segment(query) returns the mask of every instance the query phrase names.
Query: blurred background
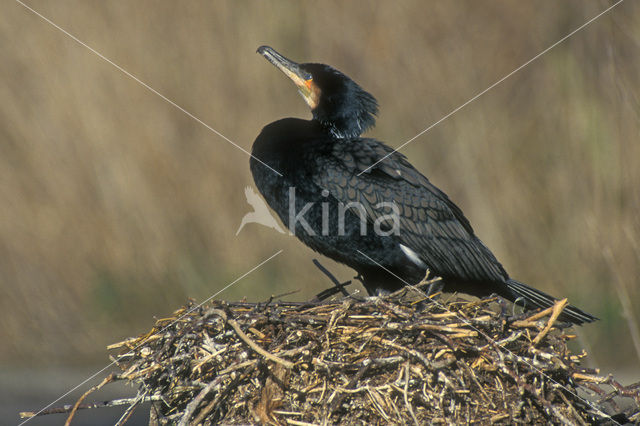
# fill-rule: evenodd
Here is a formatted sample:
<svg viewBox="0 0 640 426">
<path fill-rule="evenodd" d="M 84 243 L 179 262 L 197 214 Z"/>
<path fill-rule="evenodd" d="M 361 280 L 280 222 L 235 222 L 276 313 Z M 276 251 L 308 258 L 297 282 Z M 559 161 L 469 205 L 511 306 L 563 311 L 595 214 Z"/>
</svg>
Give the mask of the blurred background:
<svg viewBox="0 0 640 426">
<path fill-rule="evenodd" d="M 289 299 L 306 300 L 330 283 L 310 262 L 317 255 L 292 237 L 252 223 L 235 235 L 244 214 L 252 210 L 245 200 L 244 187 L 253 184 L 247 155 L 16 2 L 7 3 L 0 18 L 0 312 L 0 396 L 13 419 L 17 410 L 38 409 L 34 401 L 49 402 L 108 361 L 106 345 L 147 331 L 154 322 L 192 299 L 204 300 L 282 248 L 279 255 L 217 297 L 227 299 L 266 300 L 270 295 L 299 290 Z M 640 287 L 640 3 L 628 0 L 408 145 L 402 152 L 465 211 L 476 231 L 514 277 L 557 296 L 567 296 L 571 302 L 602 319 L 579 329 L 579 344 L 589 351 L 586 364 L 616 373 L 625 384 L 640 379 L 638 341 L 634 342 L 633 327 L 638 328 Z M 259 2 L 85 1 L 29 1 L 30 6 L 248 151 L 263 125 L 285 116 L 311 117 L 290 81 L 254 51 L 266 43 L 296 61 L 328 63 L 346 73 L 377 97 L 381 107 L 377 127 L 366 134 L 397 147 L 612 4 L 612 1 L 370 2 L 366 3 L 278 1 Z M 350 279 L 354 272 L 321 257 L 322 262 L 341 279 Z"/>
</svg>

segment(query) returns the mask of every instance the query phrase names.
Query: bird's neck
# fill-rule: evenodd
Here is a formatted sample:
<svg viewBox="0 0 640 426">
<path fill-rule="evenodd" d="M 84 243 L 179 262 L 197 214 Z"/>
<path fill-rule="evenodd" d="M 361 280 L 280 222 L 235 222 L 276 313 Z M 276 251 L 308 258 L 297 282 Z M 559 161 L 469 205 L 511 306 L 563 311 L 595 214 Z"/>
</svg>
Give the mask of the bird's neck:
<svg viewBox="0 0 640 426">
<path fill-rule="evenodd" d="M 317 121 L 317 122 L 324 131 L 326 133 L 330 136 L 337 139 L 350 138 L 358 137 L 362 132 L 362 130 L 356 126 L 344 126 L 332 121 L 325 122 Z"/>
<path fill-rule="evenodd" d="M 313 121 L 317 122 L 324 131 L 331 136 L 338 139 L 347 138 L 354 138 L 359 136 L 368 129 L 375 125 L 375 118 L 372 111 L 364 109 L 349 108 L 337 113 L 327 114 L 322 111 L 313 111 Z"/>
<path fill-rule="evenodd" d="M 322 126 L 314 120 L 305 120 L 297 118 L 286 118 L 276 121 L 265 126 L 254 142 L 251 154 L 263 161 L 279 161 L 286 157 L 296 154 L 308 141 L 315 140 L 323 136 L 326 132 Z"/>
</svg>

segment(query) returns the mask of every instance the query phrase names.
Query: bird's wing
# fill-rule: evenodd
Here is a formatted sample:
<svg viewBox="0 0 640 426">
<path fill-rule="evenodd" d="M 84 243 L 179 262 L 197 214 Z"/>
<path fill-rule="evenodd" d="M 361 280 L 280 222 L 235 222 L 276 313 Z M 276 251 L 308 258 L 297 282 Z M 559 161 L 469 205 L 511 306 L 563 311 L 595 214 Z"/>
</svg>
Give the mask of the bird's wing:
<svg viewBox="0 0 640 426">
<path fill-rule="evenodd" d="M 488 248 L 475 236 L 472 228 L 460 209 L 441 191 L 411 165 L 403 155 L 380 142 L 370 139 L 337 141 L 328 157 L 315 160 L 316 166 L 313 176 L 316 184 L 329 192 L 342 203 L 358 203 L 364 207 L 369 221 L 373 223 L 377 220 L 390 225 L 390 220 L 384 220 L 393 211 L 387 203 L 394 203 L 399 214 L 399 235 L 393 236 L 399 242 L 412 250 L 436 273 L 442 276 L 473 280 L 501 281 L 507 278 L 507 274 Z"/>
</svg>

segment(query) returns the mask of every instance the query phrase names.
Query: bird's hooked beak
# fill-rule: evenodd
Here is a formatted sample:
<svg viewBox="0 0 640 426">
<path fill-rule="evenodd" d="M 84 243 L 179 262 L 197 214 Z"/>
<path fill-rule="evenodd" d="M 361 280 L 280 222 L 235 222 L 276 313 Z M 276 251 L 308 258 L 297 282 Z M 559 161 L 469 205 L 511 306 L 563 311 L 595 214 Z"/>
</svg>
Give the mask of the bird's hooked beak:
<svg viewBox="0 0 640 426">
<path fill-rule="evenodd" d="M 313 78 L 311 74 L 302 69 L 300 65 L 288 59 L 280 54 L 272 48 L 268 46 L 261 46 L 256 51 L 263 56 L 293 81 L 302 97 L 312 110 L 318 106 L 320 94 L 320 90 L 317 85 L 313 82 Z"/>
</svg>

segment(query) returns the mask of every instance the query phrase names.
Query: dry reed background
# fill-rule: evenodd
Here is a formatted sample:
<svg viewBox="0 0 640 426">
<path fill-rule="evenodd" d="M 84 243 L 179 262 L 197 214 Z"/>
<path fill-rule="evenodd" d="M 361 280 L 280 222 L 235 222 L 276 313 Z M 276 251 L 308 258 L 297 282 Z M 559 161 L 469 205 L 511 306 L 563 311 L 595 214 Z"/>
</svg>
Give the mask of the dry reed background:
<svg viewBox="0 0 640 426">
<path fill-rule="evenodd" d="M 292 238 L 252 224 L 235 237 L 240 220 L 247 211 L 243 187 L 252 184 L 246 155 L 16 3 L 7 2 L 0 18 L 0 282 L 0 363 L 30 367 L 105 362 L 105 345 L 146 330 L 153 324 L 152 316 L 168 314 L 191 297 L 201 301 L 282 247 L 284 253 L 221 295 L 225 299 L 262 300 L 273 294 L 301 289 L 294 299 L 304 300 L 330 283 L 310 263 L 315 254 Z M 404 154 L 463 208 L 476 230 L 515 278 L 560 296 L 603 319 L 580 332 L 592 351 L 591 363 L 606 369 L 638 366 L 627 322 L 621 313 L 620 290 L 626 292 L 638 319 L 640 263 L 640 3 L 629 0 L 406 147 Z M 260 44 L 269 44 L 296 60 L 329 63 L 349 74 L 377 97 L 382 107 L 377 127 L 368 133 L 396 147 L 611 4 L 607 1 L 481 2 L 212 2 L 184 3 L 170 2 L 32 1 L 28 4 L 248 150 L 263 125 L 284 116 L 310 116 L 291 84 L 254 52 Z M 326 261 L 339 277 L 349 279 L 353 272 Z"/>
</svg>

